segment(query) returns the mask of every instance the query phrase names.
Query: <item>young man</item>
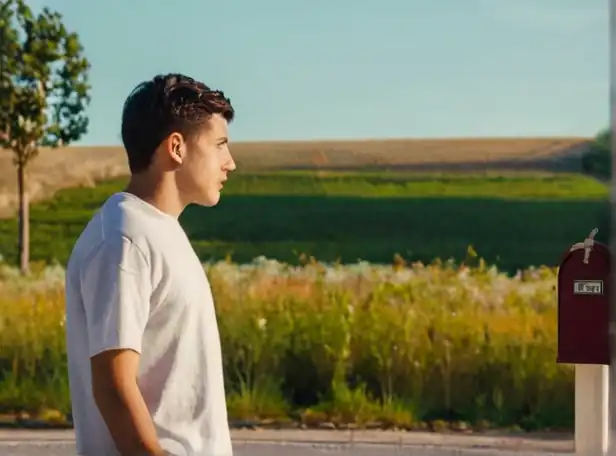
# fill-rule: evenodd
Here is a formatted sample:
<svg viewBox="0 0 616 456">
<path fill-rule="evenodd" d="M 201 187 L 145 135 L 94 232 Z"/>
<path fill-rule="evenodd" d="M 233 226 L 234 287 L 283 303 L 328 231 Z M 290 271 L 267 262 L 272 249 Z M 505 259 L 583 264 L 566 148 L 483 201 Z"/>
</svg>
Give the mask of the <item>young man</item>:
<svg viewBox="0 0 616 456">
<path fill-rule="evenodd" d="M 219 334 L 210 287 L 202 266 L 177 218 L 189 203 L 205 206 L 217 205 L 225 181 L 235 165 L 228 148 L 227 124 L 233 120 L 234 110 L 222 92 L 210 90 L 205 84 L 179 74 L 170 74 L 139 84 L 125 102 L 122 119 L 122 138 L 128 157 L 131 179 L 125 191 L 112 195 L 94 216 L 79 238 L 70 257 L 66 277 L 66 320 L 69 377 L 78 454 L 88 456 L 138 455 L 231 456 L 232 450 L 227 418 Z"/>
</svg>

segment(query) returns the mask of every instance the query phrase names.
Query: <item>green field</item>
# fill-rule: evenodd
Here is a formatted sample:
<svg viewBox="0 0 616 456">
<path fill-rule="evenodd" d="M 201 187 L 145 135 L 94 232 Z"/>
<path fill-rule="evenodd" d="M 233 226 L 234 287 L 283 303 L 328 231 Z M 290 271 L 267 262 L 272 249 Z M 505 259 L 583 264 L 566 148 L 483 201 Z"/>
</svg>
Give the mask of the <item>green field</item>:
<svg viewBox="0 0 616 456">
<path fill-rule="evenodd" d="M 180 219 L 203 262 L 231 255 L 235 261 L 244 262 L 261 255 L 293 263 L 298 261 L 301 254 L 314 256 L 323 261 L 355 262 L 359 259 L 388 264 L 396 253 L 407 259 L 428 262 L 436 258 L 464 260 L 469 244 L 487 261 L 509 271 L 533 265 L 555 265 L 566 248 L 584 238 L 592 228 L 600 227 L 600 241 L 606 236 L 609 216 L 606 186 L 592 179 L 576 175 L 513 175 L 506 177 L 484 175 L 435 175 L 382 173 L 276 172 L 232 175 L 224 190 L 221 203 L 214 208 L 189 207 Z M 126 179 L 98 184 L 95 188 L 77 188 L 61 191 L 51 200 L 35 205 L 31 208 L 31 260 L 66 262 L 74 241 L 94 212 L 110 194 L 123 189 Z M 17 220 L 0 220 L 0 252 L 10 263 L 17 259 Z"/>
</svg>

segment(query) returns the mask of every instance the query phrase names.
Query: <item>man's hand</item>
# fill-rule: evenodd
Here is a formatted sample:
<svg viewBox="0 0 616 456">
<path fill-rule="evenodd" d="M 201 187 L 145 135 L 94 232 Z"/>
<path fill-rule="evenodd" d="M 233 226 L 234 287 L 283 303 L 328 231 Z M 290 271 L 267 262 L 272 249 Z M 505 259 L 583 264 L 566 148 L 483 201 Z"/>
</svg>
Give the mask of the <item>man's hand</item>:
<svg viewBox="0 0 616 456">
<path fill-rule="evenodd" d="M 94 399 L 119 452 L 124 456 L 162 456 L 166 454 L 160 446 L 153 422 L 137 383 L 140 355 L 132 350 L 107 350 L 91 358 L 92 385 Z"/>
</svg>

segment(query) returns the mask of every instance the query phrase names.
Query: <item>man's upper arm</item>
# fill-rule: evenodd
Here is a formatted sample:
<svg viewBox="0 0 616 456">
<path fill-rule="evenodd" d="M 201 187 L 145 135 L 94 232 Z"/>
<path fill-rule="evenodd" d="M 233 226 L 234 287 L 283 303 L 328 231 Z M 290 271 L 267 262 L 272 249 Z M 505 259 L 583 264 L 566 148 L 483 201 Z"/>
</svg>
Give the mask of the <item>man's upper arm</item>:
<svg viewBox="0 0 616 456">
<path fill-rule="evenodd" d="M 81 271 L 81 291 L 86 317 L 90 358 L 107 350 L 129 349 L 140 353 L 143 333 L 148 320 L 150 309 L 151 284 L 149 264 L 142 251 L 129 239 L 121 238 L 116 241 L 107 241 L 95 252 Z"/>
</svg>

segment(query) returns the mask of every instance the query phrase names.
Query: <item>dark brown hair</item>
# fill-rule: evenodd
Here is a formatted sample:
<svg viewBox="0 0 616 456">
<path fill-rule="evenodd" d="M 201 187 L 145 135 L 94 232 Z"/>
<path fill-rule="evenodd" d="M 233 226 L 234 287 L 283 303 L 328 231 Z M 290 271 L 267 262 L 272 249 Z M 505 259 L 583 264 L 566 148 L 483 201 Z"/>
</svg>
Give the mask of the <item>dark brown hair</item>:
<svg viewBox="0 0 616 456">
<path fill-rule="evenodd" d="M 234 117 L 235 113 L 230 101 L 222 91 L 212 90 L 203 83 L 181 74 L 156 75 L 152 80 L 142 82 L 131 92 L 124 103 L 122 117 L 122 140 L 127 153 L 130 171 L 134 174 L 146 170 L 151 163 L 155 150 L 165 138 L 174 132 L 179 132 L 189 140 L 214 114 L 220 114 L 230 123 Z"/>
</svg>

